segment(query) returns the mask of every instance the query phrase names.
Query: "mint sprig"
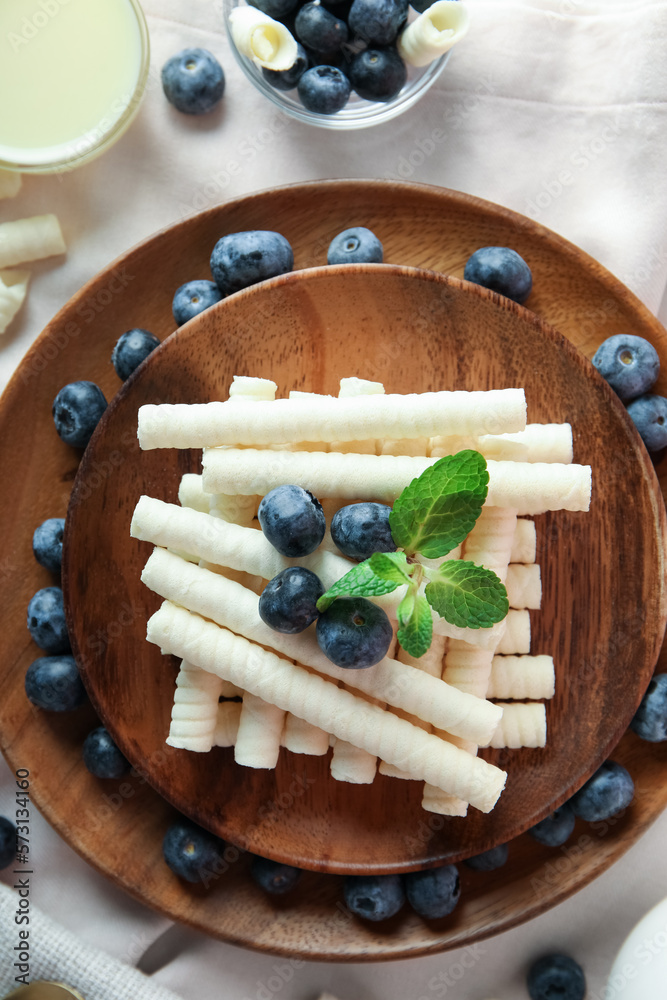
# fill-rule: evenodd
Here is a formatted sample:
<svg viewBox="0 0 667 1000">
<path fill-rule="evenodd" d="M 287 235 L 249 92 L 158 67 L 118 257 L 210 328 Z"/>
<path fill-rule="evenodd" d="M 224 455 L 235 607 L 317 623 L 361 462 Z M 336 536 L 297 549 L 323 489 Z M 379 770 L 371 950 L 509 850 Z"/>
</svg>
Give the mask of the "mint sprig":
<svg viewBox="0 0 667 1000">
<path fill-rule="evenodd" d="M 467 450 L 441 459 L 408 485 L 394 503 L 389 519 L 392 536 L 397 546 L 407 551 L 419 553 L 428 558 L 438 558 L 447 554 L 464 540 L 471 530 L 480 514 L 487 495 L 489 478 L 485 459 L 476 451 Z"/>
<path fill-rule="evenodd" d="M 476 451 L 466 450 L 439 460 L 408 485 L 397 499 L 389 516 L 389 526 L 397 551 L 375 554 L 352 569 L 329 589 L 317 603 L 318 610 L 325 611 L 338 596 L 381 596 L 405 585 L 406 591 L 398 607 L 398 642 L 411 656 L 418 658 L 426 652 L 432 641 L 434 611 L 453 625 L 464 628 L 487 628 L 502 620 L 508 612 L 507 590 L 494 572 L 463 560 L 446 561 L 434 570 L 426 568 L 416 556 L 434 559 L 447 555 L 468 536 L 481 512 L 487 495 L 489 478 L 485 458 Z"/>
<path fill-rule="evenodd" d="M 431 607 L 453 625 L 471 628 L 487 628 L 500 621 L 508 614 L 509 606 L 506 588 L 494 572 L 471 562 L 460 560 L 451 560 L 442 564 L 425 589 L 425 596 Z"/>
</svg>

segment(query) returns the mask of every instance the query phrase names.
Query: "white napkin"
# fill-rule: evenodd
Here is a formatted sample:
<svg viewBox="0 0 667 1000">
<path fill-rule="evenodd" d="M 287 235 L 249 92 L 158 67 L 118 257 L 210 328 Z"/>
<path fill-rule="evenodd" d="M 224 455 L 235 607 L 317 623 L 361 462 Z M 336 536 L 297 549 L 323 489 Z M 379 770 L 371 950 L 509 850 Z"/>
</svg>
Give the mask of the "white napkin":
<svg viewBox="0 0 667 1000">
<path fill-rule="evenodd" d="M 56 211 L 70 245 L 67 257 L 36 264 L 28 304 L 0 343 L 0 386 L 4 385 L 37 333 L 81 285 L 135 242 L 193 212 L 252 191 L 288 183 L 330 177 L 381 177 L 438 184 L 471 193 L 528 214 L 582 247 L 617 274 L 655 313 L 661 308 L 667 279 L 667 108 L 667 2 L 661 0 L 469 0 L 472 29 L 453 54 L 441 79 L 416 107 L 398 119 L 367 131 L 339 133 L 317 130 L 284 117 L 250 86 L 228 49 L 217 0 L 143 0 L 150 26 L 153 57 L 150 86 L 137 121 L 115 148 L 87 167 L 60 177 L 27 177 L 17 198 L 0 204 L 0 220 Z M 599 994 L 622 937 L 640 915 L 667 892 L 667 879 L 661 853 L 667 822 L 665 816 L 620 863 L 570 901 L 528 925 L 467 950 L 389 966 L 305 964 L 283 983 L 277 1000 L 312 1000 L 324 987 L 343 1000 L 455 997 L 516 996 L 521 993 L 525 963 L 543 951 L 563 948 L 585 964 L 592 996 Z M 34 902 L 88 946 L 96 947 L 125 964 L 154 972 L 153 980 L 191 1000 L 262 1000 L 282 961 L 237 949 L 183 928 L 175 928 L 110 885 L 87 867 L 36 814 L 32 831 L 39 859 Z M 159 82 L 159 68 L 168 57 L 185 46 L 207 46 L 220 58 L 228 79 L 221 109 L 201 119 L 180 115 L 165 102 Z M 0 813 L 11 814 L 13 793 L 10 774 L 1 769 Z M 42 922 L 40 949 L 61 931 Z M 55 960 L 51 976 L 66 979 L 66 967 Z M 555 852 L 553 879 L 568 855 Z M 138 985 L 132 995 L 139 1000 L 153 996 Z M 8 909 L 0 919 L 1 933 L 7 934 Z M 123 995 L 110 989 L 100 1000 Z M 5 872 L 0 877 L 9 886 L 13 877 Z"/>
<path fill-rule="evenodd" d="M 98 950 L 83 944 L 71 933 L 32 906 L 29 913 L 28 961 L 24 961 L 23 949 L 25 939 L 18 935 L 27 928 L 25 922 L 16 923 L 17 897 L 8 887 L 0 884 L 0 952 L 5 958 L 0 970 L 0 991 L 3 995 L 19 985 L 22 976 L 27 976 L 29 981 L 40 980 L 61 982 L 78 990 L 86 1000 L 180 1000 L 174 993 L 151 982 L 148 977 Z M 17 882 L 27 880 L 24 875 L 16 875 Z"/>
</svg>

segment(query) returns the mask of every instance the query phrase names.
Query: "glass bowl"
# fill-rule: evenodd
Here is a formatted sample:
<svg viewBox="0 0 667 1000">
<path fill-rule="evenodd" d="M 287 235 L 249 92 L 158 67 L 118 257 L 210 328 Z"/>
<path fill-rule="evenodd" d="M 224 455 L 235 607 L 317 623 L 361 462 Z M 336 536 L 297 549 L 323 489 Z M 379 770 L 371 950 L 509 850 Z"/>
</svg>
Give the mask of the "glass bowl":
<svg viewBox="0 0 667 1000">
<path fill-rule="evenodd" d="M 290 91 L 280 91 L 267 82 L 259 68 L 236 48 L 232 35 L 229 20 L 230 13 L 237 7 L 248 6 L 243 0 L 224 0 L 223 7 L 226 31 L 233 54 L 250 82 L 275 105 L 288 115 L 303 122 L 323 128 L 342 130 L 360 129 L 385 122 L 401 114 L 416 103 L 434 83 L 442 72 L 451 52 L 446 53 L 424 67 L 407 66 L 407 80 L 398 95 L 387 102 L 371 101 L 360 98 L 353 91 L 345 107 L 333 115 L 322 114 L 307 110 L 300 101 L 296 88 Z M 409 21 L 418 16 L 414 9 L 409 8 Z"/>
</svg>

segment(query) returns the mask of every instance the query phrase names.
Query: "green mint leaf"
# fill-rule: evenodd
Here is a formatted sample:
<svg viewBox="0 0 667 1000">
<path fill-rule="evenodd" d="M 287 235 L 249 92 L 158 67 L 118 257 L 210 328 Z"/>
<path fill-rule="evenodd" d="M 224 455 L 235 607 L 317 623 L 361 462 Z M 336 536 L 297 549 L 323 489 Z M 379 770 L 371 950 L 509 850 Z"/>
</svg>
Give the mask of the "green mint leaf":
<svg viewBox="0 0 667 1000">
<path fill-rule="evenodd" d="M 375 575 L 370 566 L 370 560 L 366 560 L 354 567 L 332 585 L 317 602 L 317 607 L 320 612 L 324 612 L 338 596 L 378 596 L 394 591 L 399 583 L 393 580 L 384 580 Z"/>
<path fill-rule="evenodd" d="M 368 561 L 375 576 L 387 581 L 395 581 L 397 585 L 409 584 L 414 567 L 408 565 L 406 556 L 404 552 L 374 552 Z"/>
<path fill-rule="evenodd" d="M 431 607 L 451 624 L 461 627 L 476 628 L 487 628 L 504 619 L 509 609 L 509 605 L 506 588 L 494 572 L 466 561 L 453 560 L 443 563 L 439 568 L 437 574 L 425 588 L 425 595 Z"/>
<path fill-rule="evenodd" d="M 394 503 L 389 519 L 391 534 L 397 546 L 411 552 L 418 552 L 429 558 L 437 558 L 445 555 L 462 542 L 471 530 L 480 514 L 487 495 L 489 479 L 485 459 L 477 451 L 468 450 L 440 459 L 406 487 Z"/>
<path fill-rule="evenodd" d="M 412 612 L 406 624 L 401 626 L 398 631 L 397 636 L 399 643 L 408 654 L 416 658 L 423 656 L 431 644 L 433 631 L 433 622 L 431 609 L 425 597 L 420 594 L 415 596 Z"/>
<path fill-rule="evenodd" d="M 405 628 L 413 612 L 417 595 L 417 587 L 410 587 L 405 596 L 398 605 L 397 612 L 398 625 Z"/>
</svg>

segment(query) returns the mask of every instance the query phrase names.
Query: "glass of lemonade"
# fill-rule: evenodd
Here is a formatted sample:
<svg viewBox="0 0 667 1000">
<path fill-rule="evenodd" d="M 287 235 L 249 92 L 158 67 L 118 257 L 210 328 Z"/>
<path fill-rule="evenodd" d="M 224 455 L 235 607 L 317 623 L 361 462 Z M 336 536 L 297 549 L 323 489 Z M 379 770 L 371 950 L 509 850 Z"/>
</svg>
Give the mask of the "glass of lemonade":
<svg viewBox="0 0 667 1000">
<path fill-rule="evenodd" d="M 0 168 L 37 173 L 58 172 L 75 168 L 100 154 L 121 136 L 137 113 L 147 79 L 149 64 L 149 40 L 145 19 L 138 0 L 0 0 L 0 92 L 3 96 L 0 112 Z"/>
</svg>

